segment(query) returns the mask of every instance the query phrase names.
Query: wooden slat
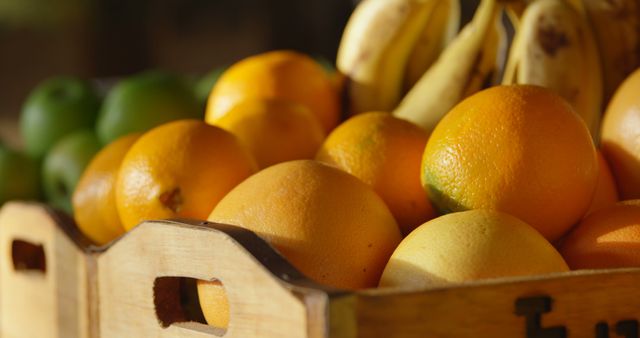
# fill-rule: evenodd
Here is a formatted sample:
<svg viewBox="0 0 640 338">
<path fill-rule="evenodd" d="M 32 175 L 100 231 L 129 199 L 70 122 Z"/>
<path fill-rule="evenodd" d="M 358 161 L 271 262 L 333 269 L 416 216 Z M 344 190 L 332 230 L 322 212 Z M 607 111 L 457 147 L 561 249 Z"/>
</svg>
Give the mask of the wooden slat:
<svg viewBox="0 0 640 338">
<path fill-rule="evenodd" d="M 86 240 L 79 236 L 68 221 L 61 216 L 38 204 L 14 203 L 7 203 L 0 212 L 0 328 L 3 338 L 89 338 L 90 321 L 88 312 L 89 302 L 87 283 L 87 269 Z M 14 257 L 22 268 L 15 269 Z M 37 253 L 42 253 L 42 262 Z M 41 246 L 42 251 L 34 250 Z"/>
<path fill-rule="evenodd" d="M 297 281 L 301 276 L 269 246 L 252 233 L 235 227 L 222 225 L 200 225 L 160 221 L 143 223 L 122 238 L 98 257 L 99 305 L 99 331 L 101 337 L 170 337 L 175 338 L 216 337 L 217 331 L 203 324 L 191 323 L 174 323 L 165 328 L 161 326 L 156 313 L 153 290 L 156 277 L 184 277 L 205 280 L 219 279 L 224 284 L 230 304 L 230 324 L 225 336 L 229 338 L 317 338 L 326 337 L 325 312 L 327 296 L 324 292 L 306 288 L 302 281 L 294 288 L 282 280 Z M 264 264 L 270 265 L 271 270 L 267 270 Z"/>
<path fill-rule="evenodd" d="M 486 281 L 420 290 L 374 289 L 355 292 L 333 290 L 316 285 L 298 272 L 271 247 L 253 233 L 233 226 L 187 221 L 164 221 L 146 222 L 110 245 L 93 250 L 69 223 L 47 209 L 37 205 L 12 203 L 5 206 L 0 213 L 0 328 L 3 338 L 33 337 L 96 338 L 144 337 L 207 338 L 220 336 L 222 332 L 204 324 L 175 322 L 163 329 L 156 313 L 154 298 L 154 282 L 161 277 L 184 277 L 206 280 L 219 279 L 225 284 L 231 306 L 230 326 L 224 337 L 261 338 L 425 338 L 506 337 L 511 338 L 638 337 L 638 320 L 640 316 L 640 269 L 624 269 L 574 272 L 556 275 Z M 11 243 L 15 239 L 43 246 L 46 257 L 46 274 L 29 271 L 14 271 L 11 256 Z"/>
<path fill-rule="evenodd" d="M 352 315 L 357 327 L 354 337 L 417 338 L 462 338 L 471 337 L 476 338 L 491 337 L 536 338 L 589 337 L 603 338 L 612 337 L 638 337 L 637 330 L 640 317 L 640 271 L 636 269 L 593 272 L 584 271 L 554 276 L 473 283 L 469 285 L 419 291 L 375 290 L 359 293 L 351 298 L 355 309 Z M 616 328 L 626 327 L 636 332 L 616 333 Z M 597 324 L 609 335 L 596 334 Z"/>
</svg>

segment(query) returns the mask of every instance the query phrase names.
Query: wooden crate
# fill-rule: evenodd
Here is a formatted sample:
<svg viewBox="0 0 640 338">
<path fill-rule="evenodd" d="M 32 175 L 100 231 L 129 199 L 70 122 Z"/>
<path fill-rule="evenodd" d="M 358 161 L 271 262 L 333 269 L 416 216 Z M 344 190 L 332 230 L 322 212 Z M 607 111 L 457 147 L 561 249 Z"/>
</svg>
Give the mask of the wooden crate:
<svg viewBox="0 0 640 338">
<path fill-rule="evenodd" d="M 516 338 L 607 337 L 638 337 L 638 319 L 640 315 L 640 269 L 625 269 L 575 272 L 531 278 L 502 279 L 420 290 L 374 289 L 355 292 L 333 290 L 319 286 L 301 276 L 292 266 L 267 244 L 251 232 L 232 226 L 204 222 L 172 221 L 146 222 L 102 250 L 90 250 L 74 231 L 66 230 L 68 223 L 43 207 L 35 205 L 9 204 L 0 212 L 0 246 L 3 254 L 0 281 L 2 337 L 85 337 L 98 338 L 152 337 L 199 338 L 211 337 L 252 338 L 395 338 L 512 337 Z M 203 324 L 185 321 L 177 306 L 178 291 L 174 282 L 180 277 L 207 280 L 218 279 L 225 284 L 231 308 L 230 326 L 226 332 Z M 7 243 L 21 238 L 44 246 L 47 262 L 46 277 L 58 269 L 71 272 L 58 275 L 49 283 L 36 283 L 12 270 Z M 61 307 L 63 301 L 76 306 Z"/>
<path fill-rule="evenodd" d="M 16 203 L 7 203 L 0 211 L 0 315 L 0 337 L 7 338 L 29 337 L 82 338 L 90 338 L 90 302 L 96 299 L 92 271 L 94 266 L 89 241 L 80 234 L 67 217 L 38 204 Z"/>
</svg>

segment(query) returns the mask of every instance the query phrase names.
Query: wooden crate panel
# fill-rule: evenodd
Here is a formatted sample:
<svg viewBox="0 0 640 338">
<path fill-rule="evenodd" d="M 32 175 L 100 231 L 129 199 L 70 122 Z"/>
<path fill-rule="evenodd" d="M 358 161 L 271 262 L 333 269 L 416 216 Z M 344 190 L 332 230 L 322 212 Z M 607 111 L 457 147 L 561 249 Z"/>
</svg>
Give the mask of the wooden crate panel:
<svg viewBox="0 0 640 338">
<path fill-rule="evenodd" d="M 230 304 L 230 325 L 224 337 L 261 338 L 283 338 L 326 337 L 324 321 L 324 311 L 313 311 L 326 308 L 326 294 L 321 291 L 292 286 L 275 277 L 273 273 L 290 278 L 297 278 L 298 273 L 259 238 L 250 232 L 231 226 L 217 225 L 218 229 L 205 225 L 170 222 L 145 222 L 122 238 L 98 257 L 99 302 L 100 306 L 99 323 L 100 337 L 171 337 L 176 338 L 215 337 L 223 334 L 207 325 L 191 323 L 172 323 L 167 327 L 162 326 L 154 301 L 154 285 L 160 277 L 184 277 L 206 280 L 217 279 L 224 284 Z M 268 261 L 273 270 L 268 270 L 260 261 Z M 246 250 L 243 244 L 251 247 L 255 255 Z"/>
<path fill-rule="evenodd" d="M 503 337 L 514 338 L 606 338 L 613 337 L 638 338 L 640 311 L 640 269 L 624 269 L 574 272 L 547 276 L 486 281 L 420 290 L 374 289 L 354 292 L 334 290 L 314 284 L 299 273 L 269 245 L 249 231 L 226 225 L 195 221 L 153 221 L 144 223 L 106 247 L 93 249 L 66 218 L 38 204 L 10 203 L 0 210 L 0 332 L 1 338 L 112 338 L 135 337 L 209 338 L 221 336 L 235 338 L 475 338 Z M 231 307 L 230 325 L 226 332 L 201 323 L 189 321 L 174 313 L 180 291 L 179 282 L 185 278 L 223 281 Z"/>
<path fill-rule="evenodd" d="M 90 255 L 85 252 L 89 245 L 63 216 L 37 204 L 7 203 L 0 212 L 0 288 L 0 329 L 3 338 L 88 338 L 90 330 L 89 305 L 94 296 L 89 288 L 88 273 Z"/>
</svg>

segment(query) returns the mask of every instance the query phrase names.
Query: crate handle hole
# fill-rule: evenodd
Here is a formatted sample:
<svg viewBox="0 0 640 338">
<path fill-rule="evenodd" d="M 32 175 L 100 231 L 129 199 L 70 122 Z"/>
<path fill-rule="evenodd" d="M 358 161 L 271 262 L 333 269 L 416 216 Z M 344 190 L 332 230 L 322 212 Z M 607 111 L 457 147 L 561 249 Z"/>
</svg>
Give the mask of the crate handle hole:
<svg viewBox="0 0 640 338">
<path fill-rule="evenodd" d="M 225 321 L 221 322 L 217 319 L 208 324 L 201 307 L 198 292 L 198 283 L 205 284 L 215 283 L 221 287 L 224 304 L 220 304 L 228 310 L 228 302 L 226 300 L 226 293 L 221 282 L 216 280 L 212 282 L 185 277 L 157 277 L 154 282 L 154 302 L 156 315 L 160 325 L 164 328 L 175 325 L 213 334 L 220 337 L 224 336 L 226 332 L 226 325 L 218 325 L 221 323 L 228 324 L 228 311 L 226 313 Z"/>
<path fill-rule="evenodd" d="M 44 250 L 43 245 L 34 244 L 23 240 L 13 240 L 11 247 L 12 261 L 14 270 L 18 272 L 34 272 L 44 274 L 46 273 L 46 256 Z"/>
</svg>

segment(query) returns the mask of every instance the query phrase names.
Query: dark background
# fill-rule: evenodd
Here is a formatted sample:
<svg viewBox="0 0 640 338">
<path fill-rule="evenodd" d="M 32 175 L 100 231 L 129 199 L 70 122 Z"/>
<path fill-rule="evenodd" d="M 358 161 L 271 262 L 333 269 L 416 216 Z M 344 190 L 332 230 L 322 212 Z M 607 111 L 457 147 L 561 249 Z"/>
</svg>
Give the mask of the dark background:
<svg viewBox="0 0 640 338">
<path fill-rule="evenodd" d="M 0 138 L 19 147 L 17 120 L 22 103 L 30 90 L 45 78 L 56 75 L 71 75 L 92 79 L 117 78 L 147 69 L 156 68 L 192 75 L 201 75 L 217 67 L 230 64 L 250 55 L 273 49 L 293 49 L 334 61 L 342 31 L 357 0 L 0 0 Z M 464 8 L 478 0 L 462 0 Z"/>
</svg>

